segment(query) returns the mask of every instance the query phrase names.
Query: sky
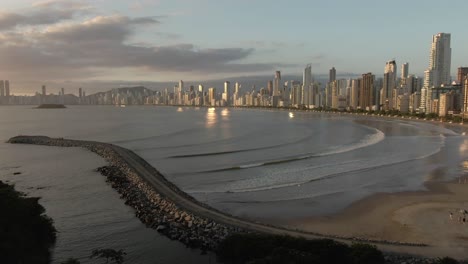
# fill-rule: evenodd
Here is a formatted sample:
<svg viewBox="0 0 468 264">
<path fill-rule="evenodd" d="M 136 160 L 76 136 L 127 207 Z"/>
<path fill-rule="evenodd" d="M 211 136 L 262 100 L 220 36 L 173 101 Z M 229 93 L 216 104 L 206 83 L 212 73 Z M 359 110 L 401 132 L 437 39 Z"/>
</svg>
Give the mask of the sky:
<svg viewBox="0 0 468 264">
<path fill-rule="evenodd" d="M 439 32 L 452 33 L 452 76 L 458 67 L 468 65 L 468 34 L 466 30 L 468 4 L 466 0 L 426 1 L 314 0 L 267 1 L 263 0 L 49 0 L 42 1 L 26 0 L 0 0 L 0 79 L 8 79 L 22 89 L 21 85 L 52 82 L 149 81 L 203 80 L 255 75 L 273 75 L 277 69 L 283 73 L 300 75 L 305 65 L 311 63 L 315 75 L 326 74 L 331 67 L 336 67 L 338 75 L 368 73 L 382 75 L 386 61 L 396 59 L 399 71 L 401 63 L 410 62 L 410 73 L 422 76 L 429 63 L 429 52 L 432 36 Z"/>
</svg>

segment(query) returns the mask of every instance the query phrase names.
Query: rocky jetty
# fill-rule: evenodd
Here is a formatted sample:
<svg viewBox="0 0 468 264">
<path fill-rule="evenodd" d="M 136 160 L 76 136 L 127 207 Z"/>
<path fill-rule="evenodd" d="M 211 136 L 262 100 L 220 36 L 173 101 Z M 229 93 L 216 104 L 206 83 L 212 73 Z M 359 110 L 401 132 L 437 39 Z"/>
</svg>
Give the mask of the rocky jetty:
<svg viewBox="0 0 468 264">
<path fill-rule="evenodd" d="M 428 245 L 393 241 L 379 241 L 355 237 L 327 236 L 320 234 L 302 232 L 289 230 L 264 224 L 252 223 L 251 228 L 242 228 L 235 224 L 230 225 L 209 219 L 202 214 L 198 214 L 184 209 L 176 204 L 170 199 L 157 192 L 158 188 L 145 181 L 131 165 L 120 155 L 118 150 L 133 154 L 132 158 L 137 160 L 139 164 L 149 171 L 155 177 L 174 192 L 185 200 L 198 205 L 210 211 L 220 213 L 215 209 L 199 202 L 170 182 L 154 168 L 131 151 L 111 144 L 91 141 L 71 140 L 60 138 L 51 138 L 43 136 L 18 136 L 10 139 L 8 143 L 43 145 L 65 147 L 81 147 L 93 152 L 107 160 L 108 165 L 97 169 L 117 191 L 126 204 L 135 209 L 135 214 L 145 225 L 158 231 L 171 239 L 180 241 L 187 246 L 204 250 L 213 250 L 228 235 L 241 232 L 265 232 L 261 227 L 269 228 L 279 231 L 283 230 L 305 235 L 312 235 L 316 237 L 342 239 L 359 242 L 380 244 L 421 247 Z M 387 253 L 385 257 L 387 263 L 405 263 L 409 264 L 436 263 L 436 260 L 398 254 Z M 238 218 L 221 213 L 230 219 L 239 220 Z M 242 219 L 243 223 L 248 222 Z"/>
<path fill-rule="evenodd" d="M 113 145 L 99 142 L 70 140 L 59 138 L 52 138 L 41 136 L 20 136 L 9 139 L 8 143 L 30 144 L 65 147 L 83 147 L 97 154 L 105 159 L 110 164 L 96 170 L 107 177 L 107 181 L 116 189 L 125 203 L 135 209 L 135 215 L 145 224 L 172 239 L 177 240 L 183 243 L 187 246 L 204 250 L 211 250 L 215 249 L 219 242 L 231 233 L 238 232 L 245 232 L 242 229 L 217 223 L 211 220 L 195 215 L 180 208 L 167 198 L 155 192 L 155 190 L 139 176 L 115 150 Z M 178 193 L 182 191 L 177 188 Z"/>
</svg>

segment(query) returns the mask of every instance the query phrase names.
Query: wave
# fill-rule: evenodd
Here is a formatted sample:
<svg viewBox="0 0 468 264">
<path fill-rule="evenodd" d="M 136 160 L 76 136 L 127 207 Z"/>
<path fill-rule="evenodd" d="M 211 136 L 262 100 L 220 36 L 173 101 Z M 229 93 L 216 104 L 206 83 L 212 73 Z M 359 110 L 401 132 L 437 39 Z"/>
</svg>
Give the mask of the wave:
<svg viewBox="0 0 468 264">
<path fill-rule="evenodd" d="M 314 134 L 311 134 L 307 136 L 297 140 L 269 146 L 255 148 L 245 149 L 236 150 L 224 151 L 216 152 L 196 153 L 194 154 L 176 155 L 168 157 L 169 158 L 182 158 L 199 157 L 208 156 L 223 155 L 237 153 L 254 151 L 270 149 L 284 147 L 284 146 L 288 146 L 305 142 L 313 138 Z M 241 165 L 240 168 L 242 168 L 245 166 L 250 166 L 248 165 Z"/>
<path fill-rule="evenodd" d="M 194 130 L 196 130 L 192 128 L 188 128 L 190 129 L 186 129 L 173 132 L 164 134 L 157 135 L 146 137 L 136 138 L 132 139 L 118 140 L 109 142 L 109 143 L 116 144 L 128 143 L 135 142 L 145 141 L 159 138 L 166 137 L 182 135 Z"/>
<path fill-rule="evenodd" d="M 320 153 L 310 153 L 299 156 L 296 156 L 284 159 L 269 161 L 260 163 L 244 164 L 237 166 L 205 171 L 197 172 L 200 173 L 205 173 L 225 171 L 245 169 L 248 169 L 257 167 L 275 165 L 285 163 L 300 161 L 302 160 L 339 154 L 355 150 L 373 145 L 379 143 L 385 139 L 385 134 L 381 131 L 374 128 L 369 128 L 377 132 L 370 135 L 366 135 L 363 139 L 355 143 L 337 146 L 330 149 L 324 152 Z"/>
<path fill-rule="evenodd" d="M 264 191 L 290 187 L 326 180 L 345 176 L 351 173 L 355 173 L 377 169 L 413 161 L 427 158 L 440 152 L 445 145 L 446 136 L 442 134 L 439 135 L 441 140 L 438 148 L 434 149 L 433 151 L 420 156 L 414 158 L 396 161 L 388 163 L 384 161 L 380 164 L 367 166 L 349 170 L 321 175 L 312 179 L 306 179 L 298 181 L 282 183 L 278 184 L 266 185 L 255 187 L 239 188 L 235 189 L 231 189 L 227 191 L 223 191 L 203 192 L 206 193 L 242 193 Z M 360 161 L 349 161 L 341 163 L 341 165 L 353 163 L 357 164 Z M 330 164 L 319 166 L 320 167 L 329 166 Z M 334 164 L 335 166 L 338 164 Z M 316 167 L 312 167 L 315 169 Z"/>
</svg>

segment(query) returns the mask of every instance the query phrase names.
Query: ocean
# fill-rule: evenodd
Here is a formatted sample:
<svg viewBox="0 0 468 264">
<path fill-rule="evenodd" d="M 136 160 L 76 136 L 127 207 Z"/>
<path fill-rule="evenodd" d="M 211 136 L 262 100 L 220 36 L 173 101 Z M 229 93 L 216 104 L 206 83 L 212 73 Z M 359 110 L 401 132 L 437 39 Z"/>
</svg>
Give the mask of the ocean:
<svg viewBox="0 0 468 264">
<path fill-rule="evenodd" d="M 47 214 L 53 218 L 59 232 L 54 254 L 56 264 L 68 257 L 77 257 L 85 264 L 92 249 L 107 247 L 126 250 L 128 263 L 216 263 L 213 255 L 202 256 L 199 251 L 187 249 L 180 243 L 172 241 L 145 227 L 99 174 L 93 170 L 106 163 L 99 157 L 82 149 L 11 145 L 2 142 L 15 135 L 41 135 L 108 142 L 133 150 L 183 190 L 199 200 L 228 213 L 257 221 L 280 225 L 285 225 L 299 219 L 336 213 L 358 200 L 376 193 L 423 190 L 426 181 L 447 181 L 455 179 L 465 173 L 461 163 L 468 158 L 468 137 L 463 135 L 468 129 L 458 125 L 353 115 L 253 109 L 134 106 L 124 108 L 109 106 L 71 106 L 66 109 L 35 109 L 29 106 L 1 106 L 0 112 L 0 179 L 15 184 L 18 189 L 32 196 L 39 196 Z"/>
</svg>

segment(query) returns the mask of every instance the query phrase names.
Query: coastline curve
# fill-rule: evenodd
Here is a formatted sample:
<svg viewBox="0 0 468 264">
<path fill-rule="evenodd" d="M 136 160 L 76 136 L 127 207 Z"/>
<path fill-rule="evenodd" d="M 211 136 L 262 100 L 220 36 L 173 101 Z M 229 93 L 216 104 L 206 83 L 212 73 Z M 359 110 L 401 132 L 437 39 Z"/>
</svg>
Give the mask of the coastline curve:
<svg viewBox="0 0 468 264">
<path fill-rule="evenodd" d="M 357 237 L 346 237 L 295 230 L 252 221 L 227 214 L 200 202 L 181 190 L 175 185 L 169 181 L 156 169 L 132 151 L 112 144 L 93 141 L 74 140 L 59 138 L 51 138 L 44 136 L 16 136 L 6 142 L 14 144 L 26 144 L 63 147 L 82 147 L 103 157 L 110 165 L 99 170 L 111 183 L 113 188 L 117 189 L 128 205 L 132 206 L 136 211 L 137 217 L 148 226 L 157 230 L 173 239 L 180 241 L 188 246 L 196 247 L 206 250 L 212 250 L 216 248 L 217 244 L 230 234 L 242 232 L 253 232 L 301 237 L 308 239 L 319 239 L 328 238 L 348 243 L 353 242 L 363 242 L 370 243 L 385 247 L 386 250 L 391 251 L 393 247 L 406 247 L 410 249 L 416 247 L 428 247 L 426 244 L 381 240 L 375 240 Z M 124 188 L 118 184 L 125 184 Z"/>
</svg>

